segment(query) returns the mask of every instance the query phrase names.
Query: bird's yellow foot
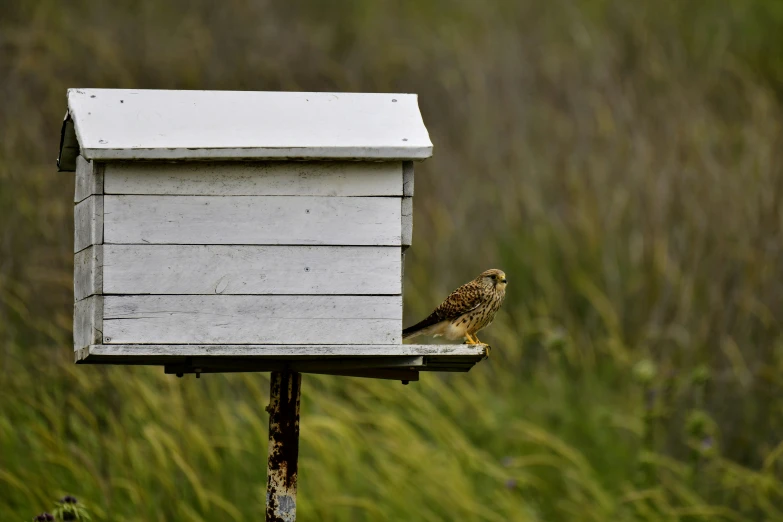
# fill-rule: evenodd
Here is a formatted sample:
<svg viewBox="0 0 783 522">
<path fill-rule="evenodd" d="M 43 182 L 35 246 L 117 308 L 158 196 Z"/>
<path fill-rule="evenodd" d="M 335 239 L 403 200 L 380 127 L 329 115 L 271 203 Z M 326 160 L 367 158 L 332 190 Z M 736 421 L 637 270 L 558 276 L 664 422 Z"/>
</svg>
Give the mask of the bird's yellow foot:
<svg viewBox="0 0 783 522">
<path fill-rule="evenodd" d="M 465 336 L 466 340 L 466 344 L 478 344 L 472 335 L 468 333 L 466 333 Z"/>
<path fill-rule="evenodd" d="M 489 357 L 491 349 L 492 348 L 488 345 L 484 345 L 486 346 L 486 357 Z"/>
</svg>

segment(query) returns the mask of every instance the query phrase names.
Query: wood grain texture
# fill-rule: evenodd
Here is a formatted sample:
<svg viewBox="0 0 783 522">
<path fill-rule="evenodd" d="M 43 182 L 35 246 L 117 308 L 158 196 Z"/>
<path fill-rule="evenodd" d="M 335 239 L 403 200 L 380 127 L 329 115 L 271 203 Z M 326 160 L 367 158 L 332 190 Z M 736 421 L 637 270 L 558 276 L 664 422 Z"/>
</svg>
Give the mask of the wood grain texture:
<svg viewBox="0 0 783 522">
<path fill-rule="evenodd" d="M 92 245 L 103 243 L 104 223 L 104 196 L 90 196 L 74 206 L 74 220 L 75 224 L 74 239 L 74 253 L 78 252 Z"/>
<path fill-rule="evenodd" d="M 103 296 L 92 296 L 75 303 L 74 312 L 73 332 L 74 346 L 75 350 L 102 342 L 103 338 L 102 332 L 103 304 Z"/>
<path fill-rule="evenodd" d="M 103 293 L 103 253 L 104 245 L 93 245 L 75 254 L 74 263 L 74 300 L 79 301 L 92 295 Z"/>
<path fill-rule="evenodd" d="M 401 244 L 405 246 L 410 246 L 412 243 L 413 227 L 413 198 L 409 197 L 405 197 L 401 199 Z"/>
<path fill-rule="evenodd" d="M 171 163 L 149 162 L 124 162 L 107 164 L 105 175 L 105 190 L 107 194 L 165 195 L 284 196 L 403 196 L 402 162 L 257 162 L 187 162 Z"/>
<path fill-rule="evenodd" d="M 103 174 L 104 170 L 103 164 L 91 162 L 78 155 L 76 161 L 75 188 L 74 203 L 78 203 L 92 195 L 103 195 L 104 178 Z"/>
<path fill-rule="evenodd" d="M 486 356 L 486 345 L 448 344 L 439 344 L 419 345 L 415 344 L 343 345 L 326 345 L 322 344 L 306 345 L 227 345 L 171 344 L 147 345 L 129 344 L 107 345 L 92 345 L 80 353 L 81 359 L 85 359 L 91 355 L 114 357 L 258 357 L 283 358 L 342 357 L 432 356 L 445 358 L 478 357 Z"/>
<path fill-rule="evenodd" d="M 401 204 L 399 198 L 388 197 L 240 196 L 227 197 L 215 196 L 113 196 L 105 196 L 105 242 L 120 244 L 221 244 L 254 245 L 277 244 L 302 245 L 368 245 L 395 246 L 400 245 Z"/>
<path fill-rule="evenodd" d="M 288 358 L 284 360 L 279 357 L 266 357 L 252 358 L 232 356 L 228 357 L 188 357 L 186 363 L 178 364 L 166 364 L 167 370 L 176 368 L 186 372 L 195 368 L 209 368 L 213 370 L 244 371 L 261 371 L 280 370 L 284 369 L 284 364 L 291 364 L 290 369 L 294 371 L 331 371 L 357 369 L 414 367 L 423 368 L 428 364 L 424 356 L 403 356 L 369 357 L 312 357 Z"/>
<path fill-rule="evenodd" d="M 373 367 L 365 368 L 361 367 L 344 369 L 322 369 L 318 366 L 313 367 L 305 366 L 306 369 L 299 369 L 304 364 L 295 362 L 266 359 L 262 361 L 256 360 L 228 366 L 214 364 L 219 359 L 213 358 L 209 360 L 212 364 L 197 368 L 188 365 L 178 364 L 164 364 L 164 374 L 186 375 L 191 374 L 228 373 L 236 373 L 278 371 L 288 370 L 302 373 L 383 379 L 412 381 L 419 381 L 419 368 L 411 369 L 407 367 Z M 94 355 L 88 362 L 98 361 Z M 118 364 L 119 360 L 115 358 L 113 364 Z M 336 362 L 347 359 L 332 359 Z M 365 357 L 362 361 L 369 361 Z"/>
<path fill-rule="evenodd" d="M 103 290 L 108 294 L 351 294 L 361 295 L 401 294 L 400 247 L 271 246 L 206 245 L 104 245 Z"/>
<path fill-rule="evenodd" d="M 231 296 L 222 295 L 201 296 L 104 296 L 103 344 L 165 344 L 169 343 L 200 344 L 392 344 L 401 342 L 401 329 L 402 305 L 401 296 Z"/>
<path fill-rule="evenodd" d="M 410 197 L 414 196 L 414 161 L 405 161 L 402 163 L 403 173 L 403 196 Z"/>
<path fill-rule="evenodd" d="M 404 296 L 404 286 L 405 258 L 405 251 L 401 252 L 401 279 L 402 293 Z"/>
</svg>

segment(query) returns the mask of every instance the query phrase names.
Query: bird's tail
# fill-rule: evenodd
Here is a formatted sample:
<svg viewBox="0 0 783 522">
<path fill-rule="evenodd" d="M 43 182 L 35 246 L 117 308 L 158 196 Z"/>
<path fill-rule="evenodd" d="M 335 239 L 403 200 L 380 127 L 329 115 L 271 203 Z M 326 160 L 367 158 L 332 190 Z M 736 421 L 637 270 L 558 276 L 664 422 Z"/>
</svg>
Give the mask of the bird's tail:
<svg viewBox="0 0 783 522">
<path fill-rule="evenodd" d="M 403 339 L 409 339 L 414 338 L 422 334 L 422 329 L 417 329 L 416 325 L 405 329 L 403 329 L 402 336 Z"/>
<path fill-rule="evenodd" d="M 403 339 L 410 339 L 416 337 L 420 335 L 427 334 L 429 330 L 433 325 L 438 322 L 431 316 L 408 328 L 403 329 L 402 336 Z"/>
</svg>

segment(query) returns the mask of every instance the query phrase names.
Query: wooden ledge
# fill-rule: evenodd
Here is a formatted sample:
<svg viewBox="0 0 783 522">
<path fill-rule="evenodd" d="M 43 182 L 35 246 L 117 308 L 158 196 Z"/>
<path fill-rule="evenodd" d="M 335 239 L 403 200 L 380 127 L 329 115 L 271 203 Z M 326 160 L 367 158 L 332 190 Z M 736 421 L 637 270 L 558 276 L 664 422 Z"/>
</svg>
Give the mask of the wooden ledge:
<svg viewBox="0 0 783 522">
<path fill-rule="evenodd" d="M 487 356 L 487 345 L 445 344 L 417 345 L 413 344 L 393 345 L 119 345 L 94 345 L 74 351 L 76 362 L 82 364 L 106 364 L 155 365 L 164 366 L 166 373 L 181 375 L 187 374 L 279 371 L 285 369 L 300 372 L 391 379 L 407 381 L 418 380 L 418 371 L 467 372 L 476 364 Z"/>
</svg>

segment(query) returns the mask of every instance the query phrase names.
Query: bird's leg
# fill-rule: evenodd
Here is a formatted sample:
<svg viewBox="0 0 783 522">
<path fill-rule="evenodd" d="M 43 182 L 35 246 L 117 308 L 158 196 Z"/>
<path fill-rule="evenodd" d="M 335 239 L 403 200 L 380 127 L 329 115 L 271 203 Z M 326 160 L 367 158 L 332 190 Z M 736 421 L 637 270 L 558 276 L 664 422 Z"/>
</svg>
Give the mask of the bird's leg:
<svg viewBox="0 0 783 522">
<path fill-rule="evenodd" d="M 486 357 L 489 357 L 491 349 L 489 345 L 484 343 L 478 338 L 477 333 L 473 333 L 475 334 L 472 334 L 472 337 L 475 342 L 475 344 L 484 344 L 486 347 Z"/>
<path fill-rule="evenodd" d="M 465 335 L 466 340 L 466 344 L 477 344 L 477 343 L 472 334 L 466 332 Z"/>
</svg>

